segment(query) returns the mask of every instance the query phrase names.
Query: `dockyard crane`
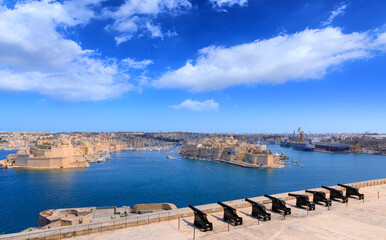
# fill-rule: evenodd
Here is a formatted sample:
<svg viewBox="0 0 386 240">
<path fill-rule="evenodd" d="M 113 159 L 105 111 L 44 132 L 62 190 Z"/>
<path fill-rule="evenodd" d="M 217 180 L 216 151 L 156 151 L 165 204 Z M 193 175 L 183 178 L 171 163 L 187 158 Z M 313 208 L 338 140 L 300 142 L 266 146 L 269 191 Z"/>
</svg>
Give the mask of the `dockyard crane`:
<svg viewBox="0 0 386 240">
<path fill-rule="evenodd" d="M 300 142 L 303 142 L 304 140 L 304 133 L 301 129 L 301 127 L 299 127 L 298 130 L 300 137 Z"/>
</svg>

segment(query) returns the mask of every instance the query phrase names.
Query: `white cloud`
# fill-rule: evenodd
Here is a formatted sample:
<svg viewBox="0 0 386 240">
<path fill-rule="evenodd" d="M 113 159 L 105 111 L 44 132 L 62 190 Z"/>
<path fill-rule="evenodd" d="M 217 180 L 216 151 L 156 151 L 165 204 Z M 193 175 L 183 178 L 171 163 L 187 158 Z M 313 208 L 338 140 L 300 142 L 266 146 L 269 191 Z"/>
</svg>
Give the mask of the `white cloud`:
<svg viewBox="0 0 386 240">
<path fill-rule="evenodd" d="M 116 40 L 116 45 L 118 45 L 131 39 L 132 37 L 132 35 L 128 34 L 124 34 L 119 36 L 114 37 L 115 42 Z"/>
<path fill-rule="evenodd" d="M 70 18 L 72 22 L 73 20 L 73 24 L 84 24 L 88 23 L 89 20 L 95 17 L 95 12 L 93 8 L 100 5 L 100 3 L 104 0 L 70 0 L 68 1 L 64 1 L 62 7 L 63 5 L 63 10 L 70 15 Z M 42 1 L 45 2 L 55 2 L 53 1 Z"/>
<path fill-rule="evenodd" d="M 107 30 L 118 32 L 118 35 L 115 39 L 118 44 L 128 40 L 135 34 L 145 32 L 149 33 L 152 38 L 159 38 L 175 36 L 177 34 L 169 34 L 170 30 L 164 34 L 160 26 L 151 23 L 153 19 L 157 18 L 158 15 L 163 14 L 176 15 L 191 8 L 191 3 L 187 0 L 126 0 L 123 4 L 117 8 L 104 11 L 104 17 L 111 18 L 115 21 L 112 25 L 107 26 Z"/>
<path fill-rule="evenodd" d="M 214 8 L 233 7 L 231 6 L 237 5 L 242 6 L 246 6 L 248 2 L 248 0 L 210 0 L 210 2 Z"/>
<path fill-rule="evenodd" d="M 182 110 L 201 111 L 217 111 L 219 107 L 219 104 L 212 99 L 203 101 L 202 102 L 195 100 L 188 99 L 177 105 L 173 105 L 170 107 L 176 110 Z"/>
<path fill-rule="evenodd" d="M 161 88 L 184 88 L 194 91 L 200 91 L 221 89 L 236 85 L 246 84 L 269 83 L 278 84 L 293 80 L 322 78 L 329 68 L 343 63 L 350 60 L 370 58 L 385 47 L 386 36 L 382 34 L 366 33 L 356 33 L 346 34 L 342 33 L 340 28 L 327 27 L 322 29 L 309 29 L 290 35 L 283 35 L 264 40 L 228 47 L 210 46 L 199 51 L 199 57 L 194 60 L 188 60 L 184 66 L 176 70 L 167 72 L 152 82 L 152 85 Z"/>
<path fill-rule="evenodd" d="M 380 33 L 374 41 L 372 47 L 375 49 L 377 49 L 381 50 L 386 51 L 386 32 L 384 33 Z"/>
<path fill-rule="evenodd" d="M 149 22 L 146 22 L 146 27 L 149 31 L 150 32 L 152 37 L 155 38 L 163 38 L 163 34 L 160 27 L 161 26 L 153 25 Z"/>
<path fill-rule="evenodd" d="M 123 63 L 132 68 L 138 69 L 142 69 L 149 65 L 153 63 L 153 61 L 152 60 L 148 60 L 136 61 L 135 60 L 130 58 L 125 58 L 127 59 L 123 59 L 122 62 Z"/>
<path fill-rule="evenodd" d="M 343 15 L 348 5 L 346 4 L 342 4 L 341 6 L 331 12 L 331 14 L 327 20 L 328 21 L 322 22 L 322 26 L 326 26 L 330 25 L 335 18 L 340 15 Z"/>
<path fill-rule="evenodd" d="M 64 37 L 58 32 L 75 25 L 87 23 L 94 15 L 89 8 L 100 1 L 88 0 L 59 3 L 51 1 L 32 1 L 16 4 L 14 8 L 9 9 L 3 5 L 0 9 L 0 90 L 13 91 L 28 91 L 41 93 L 59 99 L 71 101 L 96 101 L 119 96 L 135 87 L 128 82 L 128 76 L 122 69 L 119 63 L 112 59 L 103 59 L 93 50 L 84 49 L 77 43 Z"/>
</svg>

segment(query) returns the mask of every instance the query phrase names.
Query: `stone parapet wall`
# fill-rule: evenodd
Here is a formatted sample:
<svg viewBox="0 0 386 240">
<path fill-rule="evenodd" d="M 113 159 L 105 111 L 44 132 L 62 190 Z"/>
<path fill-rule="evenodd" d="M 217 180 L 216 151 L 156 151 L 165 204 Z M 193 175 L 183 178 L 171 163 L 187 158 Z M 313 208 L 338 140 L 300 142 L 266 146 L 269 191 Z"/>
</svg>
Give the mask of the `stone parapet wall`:
<svg viewBox="0 0 386 240">
<path fill-rule="evenodd" d="M 174 210 L 178 208 L 173 204 L 169 203 L 154 203 L 152 204 L 138 204 L 134 205 L 133 212 L 138 213 L 139 211 L 154 210 L 161 210 L 159 209 L 168 210 Z"/>
</svg>

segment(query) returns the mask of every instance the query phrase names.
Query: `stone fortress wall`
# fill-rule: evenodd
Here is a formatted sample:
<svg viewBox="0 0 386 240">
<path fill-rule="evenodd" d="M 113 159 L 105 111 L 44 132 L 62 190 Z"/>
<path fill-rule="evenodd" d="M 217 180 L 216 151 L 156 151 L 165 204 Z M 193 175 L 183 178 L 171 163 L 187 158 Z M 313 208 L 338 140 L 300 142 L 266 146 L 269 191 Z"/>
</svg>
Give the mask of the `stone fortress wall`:
<svg viewBox="0 0 386 240">
<path fill-rule="evenodd" d="M 185 157 L 197 158 L 201 159 L 210 160 L 224 160 L 230 163 L 244 163 L 253 165 L 257 166 L 272 167 L 278 167 L 283 166 L 280 160 L 280 156 L 272 153 L 266 149 L 266 145 L 247 144 L 245 141 L 236 140 L 232 137 L 227 138 L 220 138 L 206 139 L 199 142 L 192 142 L 181 146 L 181 155 Z"/>
<path fill-rule="evenodd" d="M 17 154 L 15 154 L 14 163 L 12 167 L 18 168 L 41 169 L 71 168 L 84 167 L 88 167 L 90 166 L 88 162 L 94 158 L 96 154 L 106 150 L 110 152 L 118 151 L 126 147 L 125 144 L 113 141 L 93 142 L 85 141 L 77 145 L 73 145 L 70 138 L 64 138 L 60 140 L 38 139 L 35 146 L 28 147 L 26 144 L 24 148 L 20 148 Z"/>
</svg>

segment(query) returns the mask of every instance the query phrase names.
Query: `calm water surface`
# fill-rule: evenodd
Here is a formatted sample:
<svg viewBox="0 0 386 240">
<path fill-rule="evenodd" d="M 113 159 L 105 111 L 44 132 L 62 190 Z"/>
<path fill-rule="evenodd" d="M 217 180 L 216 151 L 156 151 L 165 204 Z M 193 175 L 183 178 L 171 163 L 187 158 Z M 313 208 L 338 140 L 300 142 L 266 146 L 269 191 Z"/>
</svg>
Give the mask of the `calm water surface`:
<svg viewBox="0 0 386 240">
<path fill-rule="evenodd" d="M 280 147 L 275 145 L 267 147 L 277 153 L 284 151 L 292 160 L 296 160 L 305 167 L 291 167 L 283 169 L 271 169 L 265 170 L 244 168 L 221 163 L 193 160 L 181 158 L 171 159 L 166 158 L 167 152 L 138 152 L 136 157 L 133 152 L 128 151 L 112 153 L 110 161 L 100 164 L 96 163 L 85 169 L 59 170 L 20 170 L 14 169 L 4 170 L 0 175 L 0 233 L 8 233 L 20 231 L 32 226 L 37 226 L 38 212 L 47 209 L 94 206 L 120 206 L 141 203 L 169 202 L 175 204 L 179 207 L 185 207 L 190 204 L 196 205 L 263 195 L 265 193 L 271 194 L 329 185 L 374 179 L 386 177 L 386 157 L 382 156 L 358 154 L 332 154 L 316 152 L 303 152 Z M 4 159 L 9 152 L 0 151 L 0 159 Z"/>
</svg>

